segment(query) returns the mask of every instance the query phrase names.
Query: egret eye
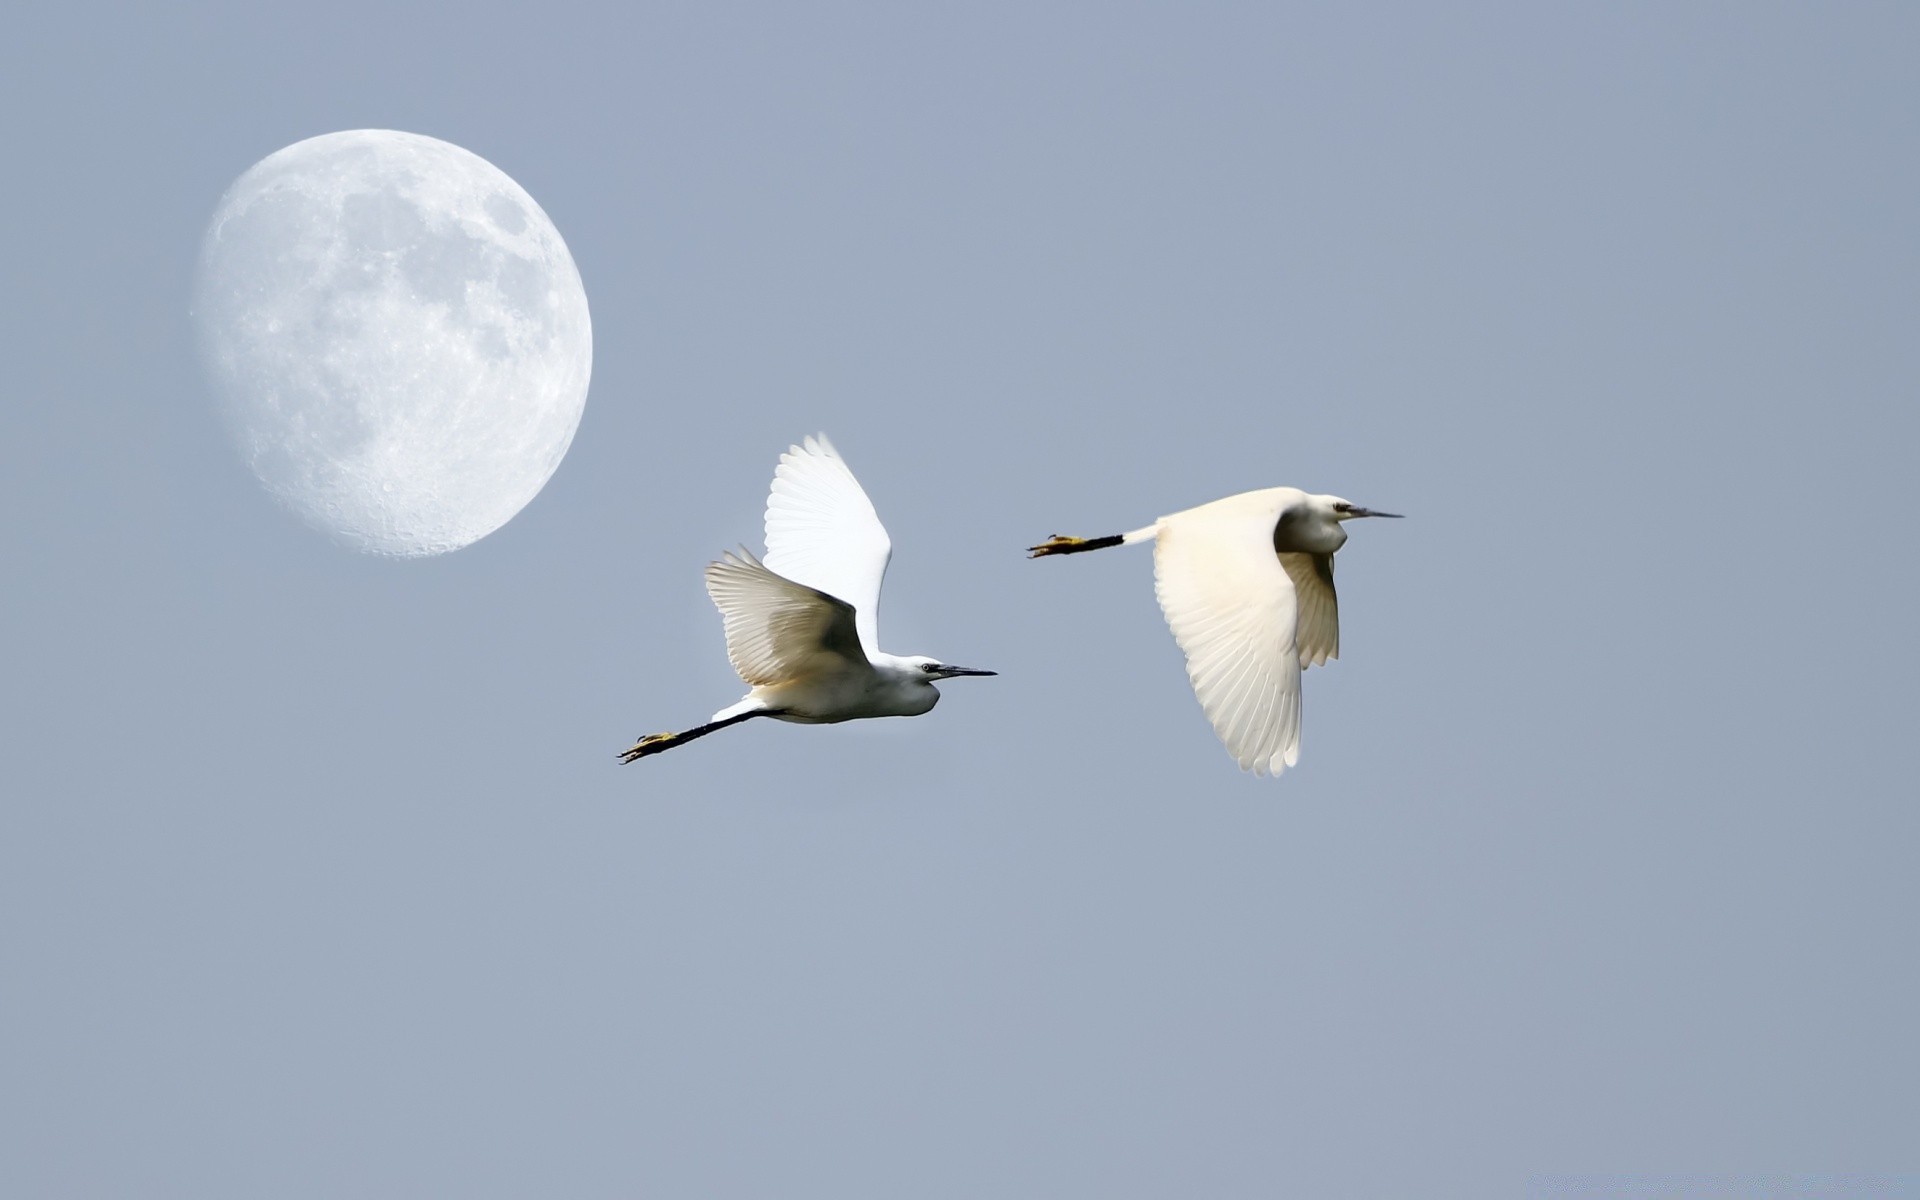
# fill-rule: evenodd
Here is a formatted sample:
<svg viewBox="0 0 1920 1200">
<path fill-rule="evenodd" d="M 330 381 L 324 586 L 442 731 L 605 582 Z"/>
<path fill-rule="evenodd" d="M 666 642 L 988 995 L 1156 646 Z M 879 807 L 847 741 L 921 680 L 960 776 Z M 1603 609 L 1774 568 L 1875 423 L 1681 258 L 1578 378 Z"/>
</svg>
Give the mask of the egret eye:
<svg viewBox="0 0 1920 1200">
<path fill-rule="evenodd" d="M 933 673 L 937 671 L 941 664 L 934 662 L 930 662 L 922 664 L 923 671 L 927 673 Z"/>
<path fill-rule="evenodd" d="M 1343 501 L 1337 502 L 1333 505 L 1333 510 L 1337 513 L 1346 513 L 1352 511 L 1352 504 Z"/>
</svg>

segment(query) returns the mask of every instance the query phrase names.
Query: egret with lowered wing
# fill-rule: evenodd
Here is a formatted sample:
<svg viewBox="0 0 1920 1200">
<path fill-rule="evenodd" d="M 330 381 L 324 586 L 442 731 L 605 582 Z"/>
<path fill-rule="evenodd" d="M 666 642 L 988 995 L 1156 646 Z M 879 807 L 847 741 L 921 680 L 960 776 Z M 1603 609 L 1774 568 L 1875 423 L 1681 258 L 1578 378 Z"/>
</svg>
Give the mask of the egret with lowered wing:
<svg viewBox="0 0 1920 1200">
<path fill-rule="evenodd" d="M 1359 507 L 1341 498 L 1283 487 L 1243 493 L 1164 517 L 1149 526 L 1123 534 L 1088 539 L 1058 536 L 1030 549 L 1030 557 L 1069 554 L 1149 541 L 1155 544 L 1156 597 L 1186 659 L 1191 684 L 1218 736 L 1243 770 L 1276 775 L 1298 762 L 1302 670 L 1338 657 L 1339 631 L 1332 556 L 1348 539 L 1343 523 L 1356 518 L 1400 516 Z"/>
</svg>

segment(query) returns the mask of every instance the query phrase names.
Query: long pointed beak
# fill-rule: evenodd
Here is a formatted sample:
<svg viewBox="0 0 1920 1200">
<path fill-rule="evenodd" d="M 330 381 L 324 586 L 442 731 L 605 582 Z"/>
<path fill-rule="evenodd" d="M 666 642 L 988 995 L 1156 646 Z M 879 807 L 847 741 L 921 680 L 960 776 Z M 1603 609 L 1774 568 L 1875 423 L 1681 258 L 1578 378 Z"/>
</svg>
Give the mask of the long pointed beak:
<svg viewBox="0 0 1920 1200">
<path fill-rule="evenodd" d="M 1373 517 L 1401 519 L 1403 514 L 1393 513 L 1356 507 L 1349 510 L 1346 515 L 1355 518 Z"/>
<path fill-rule="evenodd" d="M 943 678 L 970 676 L 996 676 L 998 672 L 991 670 L 979 669 L 942 664 L 938 669 L 938 677 Z"/>
</svg>

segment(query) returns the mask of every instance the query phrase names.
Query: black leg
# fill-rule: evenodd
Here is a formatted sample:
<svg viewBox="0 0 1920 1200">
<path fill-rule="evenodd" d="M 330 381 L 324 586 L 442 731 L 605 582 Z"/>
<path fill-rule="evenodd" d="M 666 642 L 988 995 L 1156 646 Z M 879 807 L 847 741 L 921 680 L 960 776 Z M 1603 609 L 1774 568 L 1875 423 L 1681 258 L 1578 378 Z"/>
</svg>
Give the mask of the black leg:
<svg viewBox="0 0 1920 1200">
<path fill-rule="evenodd" d="M 618 757 L 623 765 L 667 750 L 752 718 L 777 715 L 776 710 L 758 709 L 717 721 L 707 723 L 682 732 L 653 734 L 643 737 Z"/>
<path fill-rule="evenodd" d="M 1055 535 L 1045 542 L 1029 548 L 1029 558 L 1035 558 L 1053 555 L 1078 553 L 1121 545 L 1125 539 L 1123 535 L 1113 535 L 1087 539 Z"/>
</svg>

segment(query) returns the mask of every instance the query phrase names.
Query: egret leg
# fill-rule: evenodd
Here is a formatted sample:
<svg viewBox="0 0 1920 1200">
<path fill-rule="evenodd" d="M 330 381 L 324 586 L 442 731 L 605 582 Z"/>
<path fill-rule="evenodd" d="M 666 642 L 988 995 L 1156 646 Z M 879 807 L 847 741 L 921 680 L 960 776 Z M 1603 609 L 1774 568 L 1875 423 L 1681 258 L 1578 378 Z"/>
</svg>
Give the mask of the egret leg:
<svg viewBox="0 0 1920 1200">
<path fill-rule="evenodd" d="M 1078 553 L 1121 545 L 1125 540 L 1125 535 L 1114 535 L 1091 538 L 1080 538 L 1054 534 L 1048 541 L 1029 548 L 1029 558 L 1035 558 L 1053 555 Z"/>
<path fill-rule="evenodd" d="M 758 709 L 708 723 L 683 731 L 659 733 L 642 737 L 631 747 L 619 755 L 619 761 L 624 764 L 673 748 L 722 729 L 756 717 L 776 715 L 777 710 Z"/>
</svg>

